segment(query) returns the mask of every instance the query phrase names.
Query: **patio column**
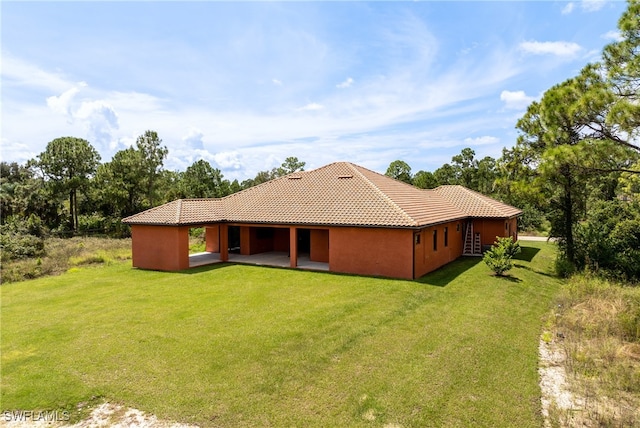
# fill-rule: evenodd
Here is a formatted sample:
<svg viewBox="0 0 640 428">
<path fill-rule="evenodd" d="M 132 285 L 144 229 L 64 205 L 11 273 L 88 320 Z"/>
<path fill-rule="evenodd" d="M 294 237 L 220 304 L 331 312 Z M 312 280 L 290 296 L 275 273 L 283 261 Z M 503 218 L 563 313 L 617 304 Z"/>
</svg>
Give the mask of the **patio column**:
<svg viewBox="0 0 640 428">
<path fill-rule="evenodd" d="M 229 250 L 228 235 L 228 224 L 220 224 L 220 260 L 226 263 L 229 259 L 228 248 Z"/>
<path fill-rule="evenodd" d="M 291 227 L 290 230 L 290 267 L 294 268 L 297 267 L 297 230 L 295 227 Z"/>
</svg>

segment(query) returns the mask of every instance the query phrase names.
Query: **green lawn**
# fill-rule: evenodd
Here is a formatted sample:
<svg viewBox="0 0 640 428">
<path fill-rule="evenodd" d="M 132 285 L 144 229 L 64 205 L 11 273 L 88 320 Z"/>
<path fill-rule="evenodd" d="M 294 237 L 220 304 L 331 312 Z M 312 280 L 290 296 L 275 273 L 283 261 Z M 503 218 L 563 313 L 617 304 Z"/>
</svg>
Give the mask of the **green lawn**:
<svg viewBox="0 0 640 428">
<path fill-rule="evenodd" d="M 498 426 L 541 427 L 537 365 L 538 340 L 544 318 L 561 283 L 548 274 L 554 255 L 553 245 L 528 241 L 509 279 L 494 278 L 479 258 L 462 259 L 415 282 L 237 265 L 218 265 L 181 273 L 162 273 L 133 269 L 126 263 L 76 269 L 63 275 L 0 286 L 2 300 L 1 351 L 2 373 L 1 410 L 75 410 L 78 402 L 107 400 L 140 409 L 164 419 L 210 426 L 403 426 Z"/>
</svg>

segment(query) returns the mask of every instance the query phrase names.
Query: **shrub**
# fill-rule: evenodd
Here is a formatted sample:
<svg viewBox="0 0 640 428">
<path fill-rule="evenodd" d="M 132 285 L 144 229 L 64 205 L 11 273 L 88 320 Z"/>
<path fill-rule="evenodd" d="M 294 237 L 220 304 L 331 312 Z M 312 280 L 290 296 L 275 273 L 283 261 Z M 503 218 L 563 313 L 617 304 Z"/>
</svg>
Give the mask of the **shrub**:
<svg viewBox="0 0 640 428">
<path fill-rule="evenodd" d="M 38 257 L 44 255 L 45 251 L 44 243 L 43 239 L 28 234 L 10 233 L 2 233 L 0 236 L 0 248 L 2 252 L 2 259 L 7 260 L 30 257 Z"/>
<path fill-rule="evenodd" d="M 45 255 L 45 248 L 43 236 L 44 232 L 40 219 L 36 216 L 32 214 L 26 221 L 17 221 L 13 219 L 4 224 L 0 225 L 0 249 L 2 253 L 1 259 L 4 261 L 30 257 L 39 257 Z"/>
<path fill-rule="evenodd" d="M 587 214 L 587 219 L 576 226 L 574 237 L 577 269 L 581 270 L 600 271 L 633 281 L 640 281 L 640 206 L 636 203 L 615 200 L 611 201 L 601 201 L 590 208 Z"/>
<path fill-rule="evenodd" d="M 555 266 L 554 266 L 556 274 L 562 278 L 567 278 L 573 275 L 576 271 L 576 266 L 563 255 L 558 255 L 555 261 Z"/>
<path fill-rule="evenodd" d="M 496 241 L 492 247 L 484 254 L 483 260 L 487 265 L 491 269 L 499 276 L 503 276 L 503 274 L 513 268 L 513 264 L 512 259 L 516 254 L 520 252 L 520 245 L 510 237 L 500 238 L 502 237 L 496 237 Z"/>
</svg>

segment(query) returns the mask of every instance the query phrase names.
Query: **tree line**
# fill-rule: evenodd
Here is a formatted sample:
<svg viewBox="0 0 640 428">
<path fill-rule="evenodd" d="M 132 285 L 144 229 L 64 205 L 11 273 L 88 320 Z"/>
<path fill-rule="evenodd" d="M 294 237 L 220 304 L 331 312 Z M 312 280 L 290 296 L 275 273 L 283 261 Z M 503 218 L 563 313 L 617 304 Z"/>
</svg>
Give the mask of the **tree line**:
<svg viewBox="0 0 640 428">
<path fill-rule="evenodd" d="M 181 198 L 211 198 L 222 197 L 283 175 L 304 169 L 305 163 L 294 157 L 287 158 L 280 167 L 258 173 L 255 178 L 240 182 L 226 180 L 221 171 L 203 159 L 197 160 L 184 171 L 171 171 L 163 168 L 168 151 L 155 131 L 149 130 L 137 138 L 134 146 L 117 152 L 109 162 L 100 163 L 101 157 L 95 148 L 86 140 L 73 137 L 58 138 L 48 143 L 44 151 L 24 164 L 0 162 L 0 207 L 3 225 L 22 222 L 26 219 L 46 230 L 58 233 L 98 230 L 111 234 L 126 234 L 126 229 L 119 223 L 122 218 L 169 201 Z"/>
<path fill-rule="evenodd" d="M 513 147 L 503 149 L 501 157 L 476 159 L 473 149 L 466 148 L 433 172 L 421 171 L 413 174 L 409 165 L 401 160 L 392 161 L 385 174 L 424 189 L 449 184 L 460 184 L 520 208 L 524 211 L 520 224 L 524 229 L 539 229 L 548 224 L 550 236 L 558 239 L 560 251 L 557 267 L 560 272 L 568 274 L 577 269 L 604 269 L 629 278 L 640 279 L 640 0 L 629 0 L 627 9 L 619 20 L 620 39 L 604 48 L 600 61 L 586 65 L 577 75 L 547 90 L 539 101 L 534 101 L 516 124 L 520 136 Z M 280 167 L 258 173 L 253 179 L 229 181 L 205 160 L 198 160 L 182 172 L 165 170 L 164 164 L 168 151 L 155 131 L 145 131 L 130 148 L 117 152 L 109 162 L 102 163 L 98 153 L 86 140 L 70 137 L 56 138 L 35 158 L 22 165 L 4 162 L 0 163 L 0 205 L 3 236 L 18 229 L 30 236 L 38 236 L 47 230 L 58 233 L 98 229 L 114 235 L 126 235 L 128 229 L 120 223 L 121 218 L 178 198 L 221 197 L 286 174 L 304 169 L 305 163 L 294 157 L 287 158 Z"/>
</svg>

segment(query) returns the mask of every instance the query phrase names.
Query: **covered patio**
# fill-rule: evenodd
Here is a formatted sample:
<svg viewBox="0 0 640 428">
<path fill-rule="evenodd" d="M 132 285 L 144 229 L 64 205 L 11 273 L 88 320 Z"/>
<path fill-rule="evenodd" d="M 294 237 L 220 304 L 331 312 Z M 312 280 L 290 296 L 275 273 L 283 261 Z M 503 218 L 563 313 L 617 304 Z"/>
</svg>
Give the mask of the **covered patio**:
<svg viewBox="0 0 640 428">
<path fill-rule="evenodd" d="M 235 263 L 250 264 L 260 266 L 265 266 L 282 267 L 287 268 L 291 266 L 291 262 L 288 253 L 274 251 L 248 255 L 229 253 L 228 258 L 228 262 Z M 189 255 L 189 268 L 219 263 L 221 264 L 220 253 L 212 252 L 202 252 Z M 297 268 L 318 271 L 329 271 L 329 263 L 314 261 L 311 260 L 308 254 L 300 254 L 297 259 Z"/>
</svg>

